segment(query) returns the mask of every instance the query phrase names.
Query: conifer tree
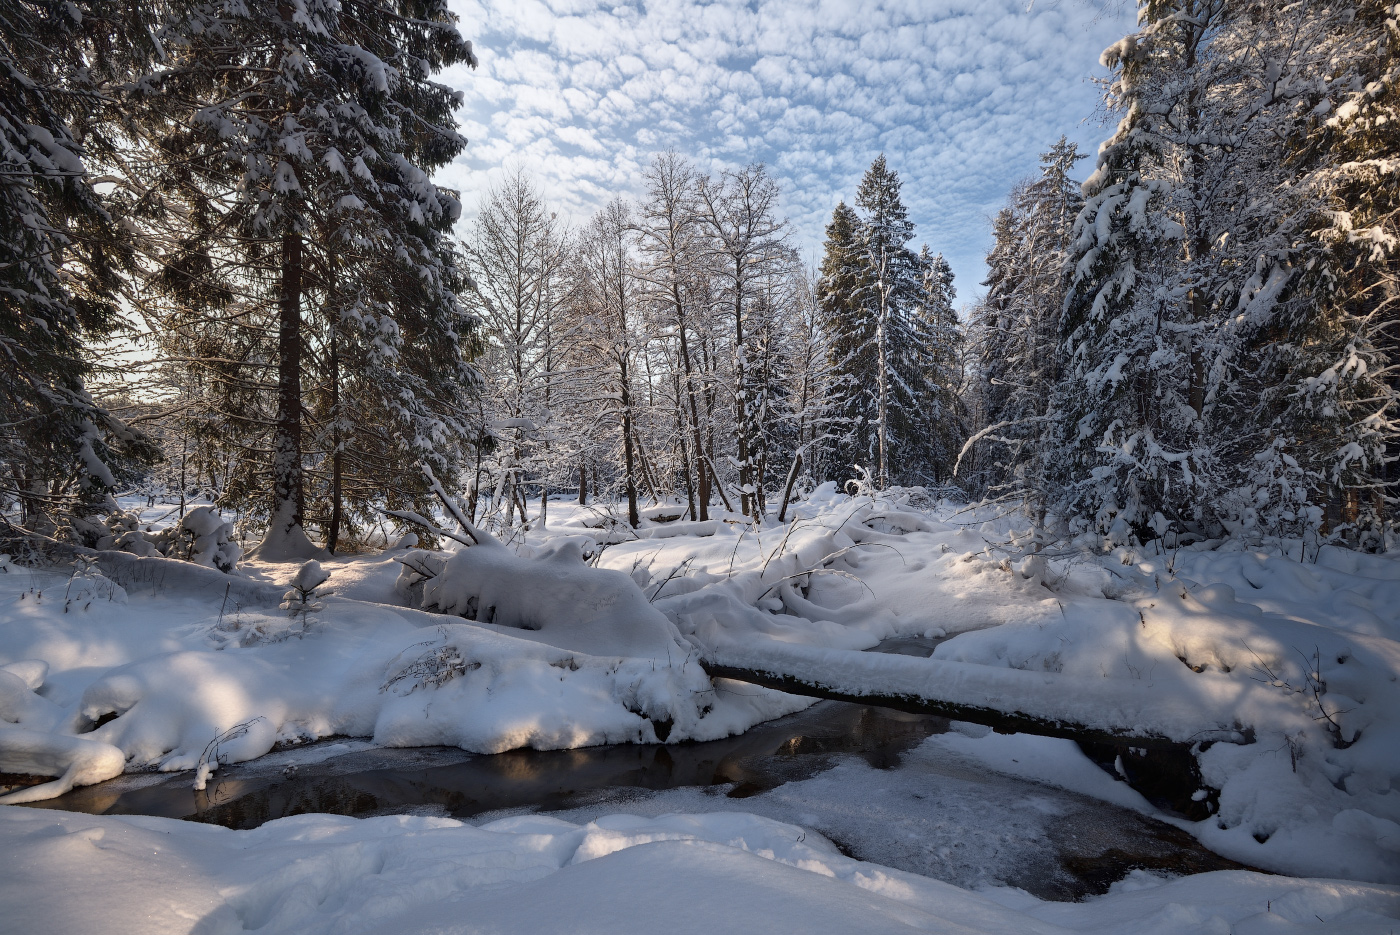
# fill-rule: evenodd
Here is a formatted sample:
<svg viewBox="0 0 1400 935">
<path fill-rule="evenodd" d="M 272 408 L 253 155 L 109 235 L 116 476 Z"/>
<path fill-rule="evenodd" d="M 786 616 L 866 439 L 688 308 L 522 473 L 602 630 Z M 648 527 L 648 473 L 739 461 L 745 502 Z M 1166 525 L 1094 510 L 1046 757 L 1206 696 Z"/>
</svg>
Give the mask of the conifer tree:
<svg viewBox="0 0 1400 935">
<path fill-rule="evenodd" d="M 1059 379 L 1060 356 L 1058 334 L 1065 292 L 1064 266 L 1073 223 L 1084 201 L 1070 175 L 1076 162 L 1084 157 L 1063 137 L 1041 157 L 1040 176 L 1016 186 L 994 224 L 994 245 L 987 258 L 986 296 L 972 309 L 971 326 L 976 368 L 975 386 L 979 439 L 960 465 L 960 476 L 974 476 L 973 487 L 988 495 L 1021 500 L 1037 516 L 1046 505 L 1045 454 L 1050 441 L 1049 402 Z"/>
<path fill-rule="evenodd" d="M 1103 61 L 1119 71 L 1109 97 L 1125 113 L 1117 132 L 1100 151 L 1098 168 L 1085 184 L 1086 205 L 1075 225 L 1072 280 L 1062 330 L 1069 359 L 1059 392 L 1061 450 L 1052 457 L 1062 480 L 1064 507 L 1119 541 L 1153 538 L 1171 528 L 1200 535 L 1317 535 L 1325 524 L 1323 506 L 1376 487 L 1392 428 L 1393 391 L 1370 375 L 1389 371 L 1369 316 L 1332 287 L 1336 271 L 1319 254 L 1315 220 L 1338 209 L 1321 201 L 1335 159 L 1323 131 L 1310 151 L 1304 143 L 1340 99 L 1365 85 L 1354 63 L 1382 33 L 1373 19 L 1370 44 L 1354 11 L 1302 4 L 1268 4 L 1253 9 L 1216 0 L 1145 3 L 1141 31 L 1108 49 Z"/>
<path fill-rule="evenodd" d="M 1400 486 L 1400 268 L 1400 178 L 1389 168 L 1400 147 L 1400 16 L 1392 5 L 1371 0 L 1342 16 L 1335 12 L 1325 34 L 1331 71 L 1303 100 L 1307 114 L 1302 149 L 1294 158 L 1307 160 L 1319 201 L 1300 290 L 1302 301 L 1290 305 L 1290 332 L 1300 336 L 1262 372 L 1271 376 L 1296 371 L 1292 385 L 1269 394 L 1279 419 L 1294 426 L 1295 461 L 1318 466 L 1326 481 L 1341 490 L 1334 519 L 1350 528 L 1352 543 L 1381 548 L 1392 538 Z M 1282 460 L 1282 453 L 1268 459 L 1271 467 Z"/>
<path fill-rule="evenodd" d="M 871 427 L 875 422 L 867 379 L 877 366 L 874 357 L 875 323 L 863 301 L 866 290 L 866 268 L 859 253 L 859 216 L 843 201 L 838 204 L 826 229 L 824 250 L 816 292 L 830 369 L 834 439 L 823 449 L 818 476 L 846 479 L 855 464 L 867 464 L 871 443 Z"/>
<path fill-rule="evenodd" d="M 414 462 L 424 459 L 448 479 L 471 427 L 466 407 L 475 378 L 464 356 L 471 322 L 454 294 L 466 284 L 445 235 L 461 210 L 454 195 L 431 184 L 427 173 L 459 153 L 466 143 L 453 129 L 452 111 L 461 95 L 431 80 L 432 72 L 456 62 L 476 63 L 445 5 L 437 0 L 356 3 L 348 7 L 326 0 L 291 5 L 231 0 L 179 10 L 162 28 L 165 65 L 139 85 L 146 143 L 155 157 L 132 168 L 139 181 L 134 211 L 150 219 L 148 230 L 159 241 L 153 285 L 165 303 L 157 317 L 172 337 L 170 351 L 204 371 L 227 421 L 215 432 L 239 439 L 242 474 L 227 493 L 231 505 L 250 506 L 270 487 L 263 558 L 291 558 L 315 551 L 306 536 L 307 389 L 303 383 L 317 350 L 335 365 L 322 367 L 334 401 L 320 447 L 332 447 L 332 479 L 342 471 L 347 433 L 379 442 L 363 452 L 363 467 L 379 472 L 392 500 L 424 495 Z M 387 419 L 390 431 L 354 432 L 356 415 Z M 346 406 L 348 381 L 367 395 Z M 310 341 L 312 326 L 323 336 L 318 349 Z M 405 355 L 409 339 L 424 339 Z"/>
<path fill-rule="evenodd" d="M 910 402 L 922 425 L 909 447 L 917 456 L 924 483 L 937 484 L 949 479 L 967 429 L 961 402 L 964 386 L 964 334 L 953 302 L 956 296 L 951 268 L 941 254 L 933 255 L 927 245 L 923 245 L 917 258 L 922 272 L 922 292 L 913 323 L 911 348 L 915 357 L 910 370 L 920 378 Z"/>
<path fill-rule="evenodd" d="M 915 231 L 901 197 L 901 182 L 881 154 L 864 175 L 856 199 L 861 215 L 840 203 L 828 228 L 818 296 L 830 337 L 829 350 L 846 438 L 832 446 L 833 468 L 844 473 L 854 465 L 869 465 L 874 482 L 882 489 L 893 482 L 918 483 L 934 480 L 951 468 L 947 445 L 929 435 L 936 421 L 941 435 L 953 403 L 943 384 L 954 385 L 952 356 L 957 354 L 952 299 L 951 273 L 944 264 L 935 270 L 933 256 L 922 258 L 907 246 Z"/>
<path fill-rule="evenodd" d="M 117 324 L 121 277 L 134 261 L 131 244 L 93 186 L 85 162 L 103 156 L 109 144 L 104 118 L 111 115 L 112 92 L 152 54 L 145 6 L 135 4 L 6 0 L 0 3 L 0 205 L 0 504 L 19 501 L 22 525 L 33 532 L 52 533 L 61 510 L 89 511 L 101 507 L 117 483 L 156 456 L 151 444 L 94 401 L 85 384 L 92 364 L 83 342 L 109 334 Z"/>
</svg>

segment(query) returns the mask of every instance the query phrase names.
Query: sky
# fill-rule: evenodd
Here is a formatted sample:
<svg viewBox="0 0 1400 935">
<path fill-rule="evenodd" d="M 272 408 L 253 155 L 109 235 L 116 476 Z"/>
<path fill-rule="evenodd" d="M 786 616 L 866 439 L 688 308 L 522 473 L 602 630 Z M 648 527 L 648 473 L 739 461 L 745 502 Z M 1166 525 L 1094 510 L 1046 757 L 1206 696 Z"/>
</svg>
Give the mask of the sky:
<svg viewBox="0 0 1400 935">
<path fill-rule="evenodd" d="M 614 195 L 640 195 L 643 170 L 655 153 L 674 148 L 708 173 L 762 161 L 779 182 L 795 243 L 812 259 L 818 258 L 825 225 L 839 200 L 853 201 L 861 175 L 880 152 L 899 174 L 917 238 L 950 260 L 960 304 L 981 295 L 992 218 L 1014 183 L 1036 171 L 1039 156 L 1064 133 L 1090 155 L 1111 131 L 1099 106 L 1100 51 L 1132 30 L 1135 4 L 1121 0 L 770 0 L 764 2 L 680 0 L 449 0 L 481 63 L 477 70 L 456 66 L 439 77 L 466 95 L 458 117 L 470 146 L 437 180 L 462 191 L 467 225 L 482 192 L 509 168 L 524 168 L 562 217 L 579 226 Z"/>
</svg>

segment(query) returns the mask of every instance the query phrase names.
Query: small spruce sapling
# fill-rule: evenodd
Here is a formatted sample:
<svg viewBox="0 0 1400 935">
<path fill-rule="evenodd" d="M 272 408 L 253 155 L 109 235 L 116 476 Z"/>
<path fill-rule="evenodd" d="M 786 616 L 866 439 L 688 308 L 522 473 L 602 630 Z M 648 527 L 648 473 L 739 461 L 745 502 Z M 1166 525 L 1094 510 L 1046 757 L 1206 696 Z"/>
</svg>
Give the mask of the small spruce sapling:
<svg viewBox="0 0 1400 935">
<path fill-rule="evenodd" d="M 312 560 L 305 563 L 300 567 L 290 583 L 280 607 L 288 612 L 289 616 L 294 619 L 300 617 L 301 628 L 298 636 L 304 635 L 312 622 L 311 615 L 324 609 L 320 599 L 330 594 L 330 590 L 321 587 L 330 577 L 330 573 L 324 570 L 318 561 Z"/>
<path fill-rule="evenodd" d="M 64 613 L 68 613 L 73 607 L 81 605 L 82 610 L 87 610 L 95 599 L 126 604 L 127 596 L 124 588 L 104 576 L 95 556 L 79 555 L 72 563 L 73 570 L 65 591 Z"/>
</svg>

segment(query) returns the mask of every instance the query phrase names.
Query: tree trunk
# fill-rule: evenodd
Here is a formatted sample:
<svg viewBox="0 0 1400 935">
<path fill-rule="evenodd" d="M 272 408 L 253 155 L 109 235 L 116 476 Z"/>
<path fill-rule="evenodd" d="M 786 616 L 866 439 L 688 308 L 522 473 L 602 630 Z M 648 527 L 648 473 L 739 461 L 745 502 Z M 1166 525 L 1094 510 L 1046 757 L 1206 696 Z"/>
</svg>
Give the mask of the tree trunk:
<svg viewBox="0 0 1400 935">
<path fill-rule="evenodd" d="M 779 523 L 786 522 L 785 514 L 790 501 L 791 494 L 795 481 L 801 470 L 803 462 L 802 453 L 798 451 L 795 456 L 786 480 L 778 519 Z"/>
<path fill-rule="evenodd" d="M 693 520 L 697 519 L 696 496 L 696 489 L 692 482 L 691 466 L 685 430 L 684 417 L 681 404 L 680 385 L 680 379 L 678 374 L 673 374 L 673 385 L 676 400 L 675 413 L 680 458 L 686 485 L 689 518 Z"/>
<path fill-rule="evenodd" d="M 644 444 L 639 433 L 635 439 L 643 479 L 647 485 L 654 505 L 660 505 L 659 490 L 655 475 L 652 469 L 652 460 L 647 454 Z"/>
<path fill-rule="evenodd" d="M 710 495 L 710 482 L 703 459 L 700 455 L 704 450 L 701 432 L 701 424 L 684 318 L 678 294 L 676 300 L 680 319 L 678 333 L 682 364 L 684 370 L 696 455 L 696 496 L 698 500 L 698 518 L 703 521 L 708 519 L 708 506 Z"/>
<path fill-rule="evenodd" d="M 587 465 L 585 460 L 580 459 L 579 468 L 579 484 L 578 501 L 579 505 L 587 505 L 588 488 Z"/>
<path fill-rule="evenodd" d="M 625 484 L 628 506 L 628 520 L 631 527 L 636 529 L 640 524 L 637 501 L 637 488 L 635 476 L 635 456 L 633 446 L 633 432 L 630 387 L 625 363 L 621 369 L 622 432 L 624 452 Z"/>
<path fill-rule="evenodd" d="M 285 561 L 309 558 L 320 552 L 307 538 L 304 531 L 304 478 L 302 462 L 301 393 L 302 342 L 300 310 L 303 286 L 303 243 L 299 234 L 286 234 L 282 238 L 278 341 L 278 380 L 277 409 L 272 448 L 272 502 L 267 535 L 255 551 L 260 558 L 272 561 Z"/>
<path fill-rule="evenodd" d="M 469 496 L 468 515 L 472 523 L 477 523 L 477 511 L 479 503 L 481 478 L 482 474 L 482 440 L 479 436 L 476 448 L 476 463 L 474 477 Z"/>
<path fill-rule="evenodd" d="M 742 313 L 742 294 L 736 290 L 735 310 L 735 406 L 737 445 L 742 513 L 747 516 L 751 513 L 752 495 L 747 491 L 752 485 L 752 472 L 749 460 L 749 421 L 750 415 L 747 396 L 747 365 Z"/>
<path fill-rule="evenodd" d="M 715 488 L 719 494 L 726 510 L 730 512 L 734 512 L 731 502 L 728 498 L 722 480 L 712 461 L 707 454 L 705 458 L 712 476 L 715 478 Z"/>
<path fill-rule="evenodd" d="M 887 261 L 883 256 L 881 261 L 880 298 L 880 306 L 877 321 L 878 386 L 877 439 L 877 462 L 876 489 L 884 490 L 888 485 L 887 454 L 888 414 L 888 289 L 885 284 Z"/>
<path fill-rule="evenodd" d="M 336 553 L 343 516 L 343 442 L 340 429 L 340 391 L 338 345 L 338 323 L 331 324 L 330 361 L 331 412 L 333 421 L 332 440 L 331 514 L 327 538 L 327 549 L 332 554 Z"/>
</svg>

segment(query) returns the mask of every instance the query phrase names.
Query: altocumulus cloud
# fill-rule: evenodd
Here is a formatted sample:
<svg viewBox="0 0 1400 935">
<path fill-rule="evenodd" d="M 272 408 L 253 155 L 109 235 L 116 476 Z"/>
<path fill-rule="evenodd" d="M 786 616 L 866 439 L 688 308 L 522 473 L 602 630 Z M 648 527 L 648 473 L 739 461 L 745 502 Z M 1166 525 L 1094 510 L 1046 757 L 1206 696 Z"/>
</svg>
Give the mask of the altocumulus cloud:
<svg viewBox="0 0 1400 935">
<path fill-rule="evenodd" d="M 839 198 L 852 199 L 862 171 L 882 151 L 900 173 L 918 236 L 952 263 L 962 300 L 980 293 L 992 216 L 1014 182 L 1035 170 L 1037 155 L 1064 133 L 1091 154 L 1108 130 L 1094 116 L 1100 92 L 1091 81 L 1100 51 L 1133 28 L 1133 4 L 1112 0 L 972 0 L 705 2 L 686 0 L 635 3 L 580 0 L 451 0 L 482 62 L 478 71 L 450 70 L 442 79 L 466 92 L 459 116 L 472 145 L 439 179 L 462 190 L 469 217 L 477 197 L 505 166 L 520 165 L 536 178 L 563 215 L 579 223 L 615 194 L 634 195 L 651 154 L 673 147 L 709 171 L 762 160 L 782 183 L 785 209 L 800 243 L 815 256 L 825 223 Z"/>
</svg>

